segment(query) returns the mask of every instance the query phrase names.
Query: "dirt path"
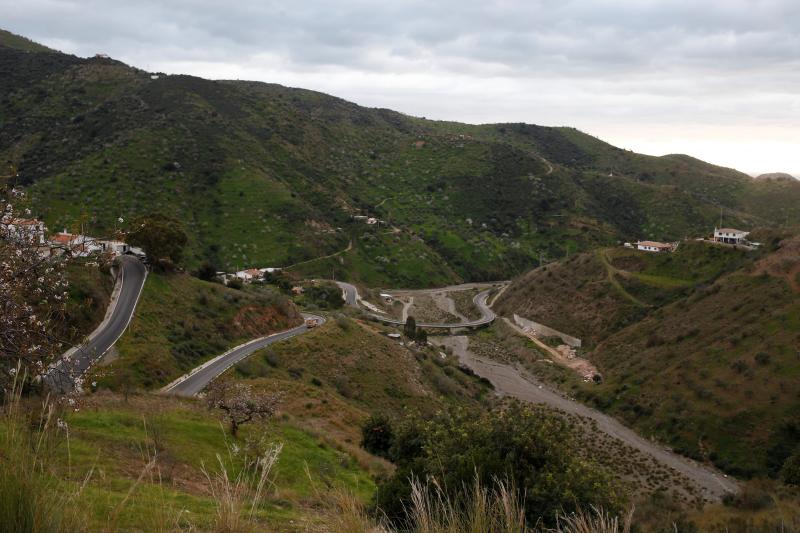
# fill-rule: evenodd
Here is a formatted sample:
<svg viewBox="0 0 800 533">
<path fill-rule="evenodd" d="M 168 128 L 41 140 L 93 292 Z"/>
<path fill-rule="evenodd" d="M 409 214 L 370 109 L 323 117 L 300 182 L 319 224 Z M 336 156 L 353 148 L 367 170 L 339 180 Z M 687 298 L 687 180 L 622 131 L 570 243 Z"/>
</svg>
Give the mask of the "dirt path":
<svg viewBox="0 0 800 533">
<path fill-rule="evenodd" d="M 576 372 L 580 377 L 587 381 L 593 379 L 595 375 L 599 374 L 596 368 L 592 363 L 585 359 L 577 357 L 568 358 L 563 352 L 544 343 L 532 333 L 522 328 L 504 316 L 503 321 L 513 330 L 519 334 L 529 339 L 539 347 L 550 355 L 553 361 Z M 569 348 L 565 344 L 564 348 Z"/>
<path fill-rule="evenodd" d="M 334 253 L 319 257 L 299 262 L 293 264 L 282 268 L 284 270 L 288 270 L 295 267 L 313 262 L 330 258 L 335 257 L 352 250 L 353 245 L 353 241 L 350 240 L 347 247 L 344 249 Z"/>
<path fill-rule="evenodd" d="M 463 322 L 470 322 L 469 318 L 458 312 L 454 300 L 446 293 L 437 293 L 439 292 L 431 294 L 431 299 L 440 310 L 456 317 Z"/>
<path fill-rule="evenodd" d="M 643 302 L 628 292 L 618 281 L 615 276 L 617 275 L 624 276 L 628 274 L 628 273 L 613 266 L 613 265 L 609 259 L 606 250 L 602 249 L 597 251 L 599 259 L 606 269 L 608 281 L 621 295 L 635 304 L 642 307 L 651 307 L 644 302 Z"/>
<path fill-rule="evenodd" d="M 469 338 L 465 336 L 434 337 L 431 341 L 440 346 L 450 347 L 464 365 L 473 370 L 476 374 L 489 380 L 494 386 L 497 393 L 502 396 L 511 396 L 527 402 L 546 404 L 568 413 L 591 419 L 599 430 L 644 454 L 689 480 L 701 490 L 704 497 L 713 501 L 719 501 L 726 493 L 738 491 L 738 483 L 714 470 L 675 453 L 658 444 L 645 439 L 613 418 L 559 394 L 523 371 L 510 365 L 491 361 L 478 357 L 469 350 Z"/>
<path fill-rule="evenodd" d="M 537 157 L 548 167 L 548 169 L 545 175 L 545 176 L 549 176 L 550 175 L 554 172 L 554 168 L 552 164 L 545 158 L 542 156 L 538 155 Z"/>
<path fill-rule="evenodd" d="M 414 297 L 412 295 L 407 301 L 403 301 L 403 306 L 402 310 L 401 319 L 403 322 L 407 321 L 410 309 L 413 305 L 414 301 Z"/>
</svg>

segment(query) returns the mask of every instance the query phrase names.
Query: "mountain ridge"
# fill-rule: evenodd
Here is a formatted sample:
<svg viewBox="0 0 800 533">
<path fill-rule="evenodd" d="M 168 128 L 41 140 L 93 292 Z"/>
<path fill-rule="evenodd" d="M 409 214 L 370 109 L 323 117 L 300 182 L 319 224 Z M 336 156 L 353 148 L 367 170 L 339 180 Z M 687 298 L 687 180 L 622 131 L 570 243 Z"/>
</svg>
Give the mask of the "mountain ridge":
<svg viewBox="0 0 800 533">
<path fill-rule="evenodd" d="M 117 217 L 128 221 L 149 211 L 168 213 L 183 222 L 188 233 L 187 266 L 208 262 L 221 269 L 303 263 L 300 274 L 329 277 L 332 272 L 370 285 L 429 286 L 460 281 L 508 278 L 530 268 L 540 256 L 555 257 L 623 240 L 642 238 L 670 240 L 710 231 L 722 208 L 729 223 L 746 227 L 779 224 L 800 214 L 800 183 L 755 182 L 746 175 L 685 156 L 649 157 L 622 150 L 573 128 L 512 124 L 474 125 L 421 119 L 390 110 L 368 108 L 322 93 L 259 82 L 206 80 L 193 76 L 152 74 L 103 57 L 81 58 L 48 51 L 33 53 L 0 44 L 0 65 L 14 74 L 0 81 L 5 96 L 0 103 L 0 156 L 18 171 L 17 184 L 29 188 L 34 211 L 52 227 L 91 226 L 98 234 L 115 227 Z M 370 215 L 385 222 L 374 227 L 353 221 L 353 215 Z M 316 261 L 346 247 L 354 243 L 348 254 Z"/>
</svg>

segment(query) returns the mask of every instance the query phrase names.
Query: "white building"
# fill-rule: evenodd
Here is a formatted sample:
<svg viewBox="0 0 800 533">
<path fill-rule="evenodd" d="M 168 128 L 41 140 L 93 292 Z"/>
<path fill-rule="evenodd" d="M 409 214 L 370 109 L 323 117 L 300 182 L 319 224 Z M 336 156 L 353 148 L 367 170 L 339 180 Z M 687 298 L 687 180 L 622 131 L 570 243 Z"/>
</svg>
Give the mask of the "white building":
<svg viewBox="0 0 800 533">
<path fill-rule="evenodd" d="M 636 243 L 637 250 L 651 252 L 672 252 L 675 246 L 671 244 L 653 241 L 640 241 Z"/>
<path fill-rule="evenodd" d="M 746 238 L 749 234 L 749 232 L 731 228 L 715 228 L 713 238 L 714 241 L 730 244 L 747 244 Z"/>
<path fill-rule="evenodd" d="M 23 238 L 30 239 L 36 243 L 41 245 L 45 244 L 46 225 L 37 219 L 12 219 L 12 220 L 2 222 L 3 226 L 7 230 L 10 237 Z"/>
<path fill-rule="evenodd" d="M 258 269 L 253 268 L 236 272 L 235 275 L 236 278 L 241 280 L 244 282 L 251 282 L 255 280 L 259 280 L 263 278 L 262 272 Z"/>
<path fill-rule="evenodd" d="M 123 255 L 131 252 L 131 247 L 126 243 L 121 241 L 111 240 L 106 240 L 102 241 L 97 241 L 101 252 L 105 253 L 109 253 L 115 256 Z"/>
</svg>

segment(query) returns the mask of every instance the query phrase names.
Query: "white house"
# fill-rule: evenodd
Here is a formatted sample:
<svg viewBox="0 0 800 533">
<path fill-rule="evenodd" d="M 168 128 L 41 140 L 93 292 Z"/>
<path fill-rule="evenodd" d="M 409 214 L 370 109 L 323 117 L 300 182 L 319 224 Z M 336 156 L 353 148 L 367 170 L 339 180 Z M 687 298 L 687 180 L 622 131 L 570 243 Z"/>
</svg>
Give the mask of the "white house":
<svg viewBox="0 0 800 533">
<path fill-rule="evenodd" d="M 713 238 L 714 241 L 730 244 L 747 244 L 746 238 L 749 234 L 749 232 L 731 228 L 715 228 Z"/>
<path fill-rule="evenodd" d="M 283 270 L 279 267 L 267 267 L 265 268 L 258 269 L 261 274 L 269 273 L 271 274 Z"/>
<path fill-rule="evenodd" d="M 674 248 L 673 244 L 664 243 L 653 241 L 638 241 L 636 245 L 637 250 L 652 252 L 671 252 Z"/>
<path fill-rule="evenodd" d="M 54 235 L 50 238 L 49 243 L 53 249 L 63 252 L 68 252 L 75 257 L 86 257 L 92 254 L 104 251 L 103 247 L 97 239 L 89 236 L 78 234 L 70 234 L 65 228 L 63 231 Z"/>
<path fill-rule="evenodd" d="M 106 240 L 102 241 L 97 241 L 101 252 L 109 253 L 115 256 L 123 255 L 131 252 L 131 247 L 126 243 L 121 241 L 111 240 Z"/>
<path fill-rule="evenodd" d="M 10 237 L 23 238 L 31 239 L 37 244 L 45 244 L 46 225 L 37 219 L 13 219 L 9 221 L 7 219 L 3 223 Z"/>
<path fill-rule="evenodd" d="M 263 278 L 262 273 L 259 269 L 252 268 L 236 272 L 235 277 L 245 282 L 251 282 L 254 280 Z"/>
</svg>

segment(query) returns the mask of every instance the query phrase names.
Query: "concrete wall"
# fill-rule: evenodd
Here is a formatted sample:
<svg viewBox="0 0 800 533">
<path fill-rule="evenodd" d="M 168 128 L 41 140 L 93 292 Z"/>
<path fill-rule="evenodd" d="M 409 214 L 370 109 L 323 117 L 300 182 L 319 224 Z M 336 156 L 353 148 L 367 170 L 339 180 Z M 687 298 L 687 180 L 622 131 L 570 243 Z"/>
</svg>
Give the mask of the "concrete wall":
<svg viewBox="0 0 800 533">
<path fill-rule="evenodd" d="M 546 337 L 560 337 L 565 344 L 574 348 L 577 348 L 581 347 L 581 340 L 563 333 L 544 325 L 524 318 L 514 314 L 514 322 L 522 328 L 533 331 L 537 336 Z"/>
</svg>

